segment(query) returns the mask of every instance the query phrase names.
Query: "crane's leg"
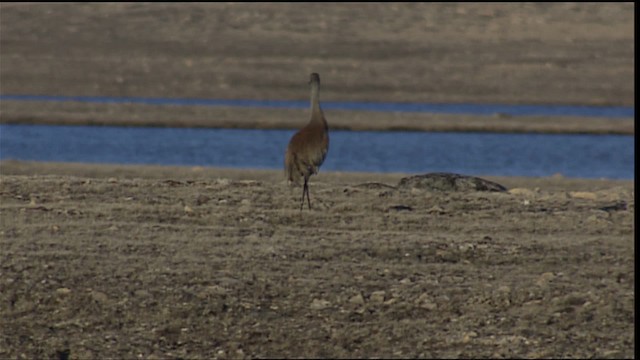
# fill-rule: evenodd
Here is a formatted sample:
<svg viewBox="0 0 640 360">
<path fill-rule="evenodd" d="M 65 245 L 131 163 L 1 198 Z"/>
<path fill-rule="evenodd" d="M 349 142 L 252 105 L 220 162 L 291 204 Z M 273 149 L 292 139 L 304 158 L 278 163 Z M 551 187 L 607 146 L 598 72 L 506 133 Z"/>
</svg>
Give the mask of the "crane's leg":
<svg viewBox="0 0 640 360">
<path fill-rule="evenodd" d="M 301 201 L 301 206 L 300 210 L 302 210 L 304 205 L 304 201 L 305 195 L 306 194 L 308 202 L 309 209 L 311 209 L 309 194 L 308 179 L 307 175 L 306 177 L 305 175 L 305 179 L 304 183 L 302 196 Z"/>
<path fill-rule="evenodd" d="M 305 182 L 303 188 L 301 200 L 301 204 L 300 211 L 302 211 L 304 203 L 304 199 L 307 188 L 307 182 L 305 178 Z"/>
<path fill-rule="evenodd" d="M 311 209 L 309 194 L 309 188 L 307 183 L 306 186 L 306 192 L 307 196 L 308 204 L 309 209 Z"/>
</svg>

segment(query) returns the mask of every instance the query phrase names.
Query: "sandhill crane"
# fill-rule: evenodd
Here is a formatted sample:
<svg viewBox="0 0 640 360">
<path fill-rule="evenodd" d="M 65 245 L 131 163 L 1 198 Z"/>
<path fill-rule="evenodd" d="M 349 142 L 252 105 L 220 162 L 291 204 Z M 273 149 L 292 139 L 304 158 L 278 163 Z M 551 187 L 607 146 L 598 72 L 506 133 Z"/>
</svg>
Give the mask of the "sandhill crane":
<svg viewBox="0 0 640 360">
<path fill-rule="evenodd" d="M 328 125 L 320 106 L 319 99 L 320 78 L 316 72 L 310 75 L 311 98 L 310 102 L 311 116 L 309 123 L 293 135 L 288 145 L 285 155 L 285 172 L 289 181 L 299 185 L 300 177 L 304 178 L 304 182 L 300 210 L 303 210 L 305 193 L 307 198 L 309 209 L 311 208 L 309 195 L 308 182 L 310 176 L 317 173 L 327 154 L 329 144 Z"/>
</svg>

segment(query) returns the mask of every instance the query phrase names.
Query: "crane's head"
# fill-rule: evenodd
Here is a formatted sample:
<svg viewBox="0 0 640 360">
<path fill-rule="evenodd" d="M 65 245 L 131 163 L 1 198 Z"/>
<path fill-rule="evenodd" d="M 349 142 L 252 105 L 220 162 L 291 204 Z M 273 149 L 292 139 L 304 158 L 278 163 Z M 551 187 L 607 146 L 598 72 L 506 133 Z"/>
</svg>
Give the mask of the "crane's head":
<svg viewBox="0 0 640 360">
<path fill-rule="evenodd" d="M 320 78 L 318 73 L 311 73 L 310 75 L 310 79 L 309 84 L 317 83 L 318 85 L 320 82 Z"/>
</svg>

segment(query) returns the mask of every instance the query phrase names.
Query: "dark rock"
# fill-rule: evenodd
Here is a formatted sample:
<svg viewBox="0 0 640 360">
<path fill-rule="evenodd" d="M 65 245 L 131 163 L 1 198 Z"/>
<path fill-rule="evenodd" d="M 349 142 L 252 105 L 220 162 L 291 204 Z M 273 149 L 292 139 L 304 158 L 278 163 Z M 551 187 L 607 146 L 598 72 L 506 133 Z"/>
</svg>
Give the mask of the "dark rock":
<svg viewBox="0 0 640 360">
<path fill-rule="evenodd" d="M 612 205 L 606 206 L 599 208 L 599 209 L 607 212 L 614 211 L 627 210 L 627 203 L 624 201 L 619 201 Z"/>
<path fill-rule="evenodd" d="M 398 185 L 398 189 L 409 189 L 414 188 L 432 191 L 478 191 L 503 192 L 507 190 L 504 186 L 481 178 L 451 173 L 427 173 L 429 174 L 418 175 L 402 178 Z"/>
</svg>

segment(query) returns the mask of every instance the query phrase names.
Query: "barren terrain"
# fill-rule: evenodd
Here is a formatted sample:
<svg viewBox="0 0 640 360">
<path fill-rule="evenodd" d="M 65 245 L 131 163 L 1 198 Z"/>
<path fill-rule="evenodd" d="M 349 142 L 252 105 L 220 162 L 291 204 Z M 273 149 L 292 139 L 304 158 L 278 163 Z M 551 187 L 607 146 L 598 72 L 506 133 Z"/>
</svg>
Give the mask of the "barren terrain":
<svg viewBox="0 0 640 360">
<path fill-rule="evenodd" d="M 287 188 L 280 171 L 6 162 L 1 163 L 0 223 L 0 358 L 45 358 L 68 354 L 75 359 L 98 358 L 387 357 L 634 357 L 634 189 L 632 181 L 585 180 L 556 178 L 487 178 L 508 187 L 508 192 L 439 192 L 397 186 L 403 174 L 320 173 L 311 183 L 312 209 L 299 210 L 300 189 Z"/>
</svg>

